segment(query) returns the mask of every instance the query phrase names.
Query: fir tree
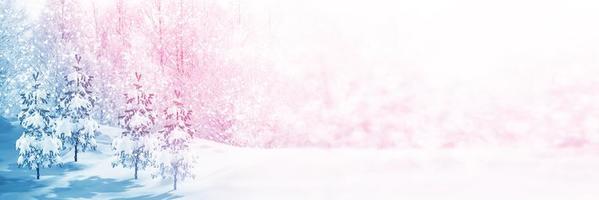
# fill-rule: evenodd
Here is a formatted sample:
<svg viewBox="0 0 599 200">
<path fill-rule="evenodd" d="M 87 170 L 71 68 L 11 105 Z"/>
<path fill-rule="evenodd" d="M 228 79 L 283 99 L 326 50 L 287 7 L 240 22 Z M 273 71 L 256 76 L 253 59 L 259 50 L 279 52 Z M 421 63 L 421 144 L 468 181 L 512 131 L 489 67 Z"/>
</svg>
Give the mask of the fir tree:
<svg viewBox="0 0 599 200">
<path fill-rule="evenodd" d="M 21 136 L 16 142 L 16 148 L 19 153 L 17 163 L 19 167 L 27 167 L 31 169 L 35 169 L 37 173 L 37 179 L 39 179 L 39 172 L 40 168 L 47 168 L 61 164 L 60 154 L 59 150 L 61 146 L 60 140 L 53 134 L 50 113 L 47 102 L 47 98 L 49 95 L 42 86 L 40 79 L 40 73 L 33 73 L 33 84 L 31 88 L 21 95 L 22 101 L 22 111 L 17 115 L 21 125 L 25 129 Z"/>
<path fill-rule="evenodd" d="M 141 74 L 135 73 L 136 77 L 136 81 L 133 85 L 135 89 L 125 95 L 126 99 L 126 109 L 123 115 L 119 116 L 121 123 L 121 125 L 125 130 L 120 137 L 114 139 L 112 144 L 116 159 L 113 163 L 113 167 L 120 165 L 126 168 L 134 168 L 134 176 L 136 180 L 138 177 L 138 170 L 144 169 L 152 163 L 151 160 L 152 138 L 151 132 L 155 123 L 155 118 L 152 107 L 153 94 L 145 92 L 140 82 L 141 78 Z"/>
<path fill-rule="evenodd" d="M 95 101 L 91 91 L 91 80 L 94 78 L 85 74 L 80 66 L 81 60 L 81 55 L 75 55 L 76 64 L 73 67 L 73 71 L 63 78 L 66 80 L 66 87 L 59 103 L 59 112 L 62 116 L 56 122 L 57 132 L 60 136 L 64 144 L 68 144 L 74 147 L 74 161 L 77 162 L 78 158 L 78 152 L 84 152 L 88 150 L 95 150 L 96 146 L 95 135 L 99 128 L 98 122 L 91 118 L 90 114 L 94 106 Z"/>
<path fill-rule="evenodd" d="M 160 175 L 163 179 L 173 177 L 173 189 L 176 190 L 178 180 L 183 180 L 189 176 L 193 177 L 191 173 L 193 158 L 189 152 L 189 143 L 194 132 L 191 122 L 191 110 L 188 110 L 185 105 L 181 100 L 181 92 L 176 90 L 175 93 L 176 98 L 175 99 L 170 107 L 164 110 L 165 120 L 166 120 L 165 125 L 160 132 L 160 149 L 156 159 L 156 164 L 160 172 L 156 176 Z"/>
</svg>

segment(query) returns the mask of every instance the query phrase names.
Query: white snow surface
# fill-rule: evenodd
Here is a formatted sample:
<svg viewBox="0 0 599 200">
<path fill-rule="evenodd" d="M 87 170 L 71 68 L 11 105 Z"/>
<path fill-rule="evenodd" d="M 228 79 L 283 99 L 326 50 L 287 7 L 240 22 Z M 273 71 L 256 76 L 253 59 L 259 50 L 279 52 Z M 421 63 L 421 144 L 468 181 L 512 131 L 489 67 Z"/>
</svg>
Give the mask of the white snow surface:
<svg viewBox="0 0 599 200">
<path fill-rule="evenodd" d="M 118 167 L 112 168 L 111 139 L 120 135 L 121 129 L 103 126 L 100 131 L 103 135 L 98 136 L 98 151 L 81 153 L 77 164 L 71 161 L 72 151 L 63 156 L 65 163 L 62 168 L 42 169 L 40 180 L 35 180 L 35 172 L 15 167 L 16 157 L 13 144 L 18 137 L 18 130 L 0 131 L 0 183 L 0 199 L 210 199 L 215 200 L 242 199 L 246 200 L 285 199 L 456 199 L 502 199 L 560 199 L 595 200 L 599 193 L 596 188 L 599 178 L 599 150 L 591 148 L 565 149 L 527 149 L 505 148 L 447 149 L 323 149 L 309 148 L 263 149 L 234 147 L 206 140 L 194 139 L 190 148 L 198 160 L 194 170 L 195 178 L 178 183 L 178 190 L 173 191 L 171 179 L 151 179 L 153 170 L 140 171 L 139 180 L 133 180 L 133 170 Z"/>
</svg>

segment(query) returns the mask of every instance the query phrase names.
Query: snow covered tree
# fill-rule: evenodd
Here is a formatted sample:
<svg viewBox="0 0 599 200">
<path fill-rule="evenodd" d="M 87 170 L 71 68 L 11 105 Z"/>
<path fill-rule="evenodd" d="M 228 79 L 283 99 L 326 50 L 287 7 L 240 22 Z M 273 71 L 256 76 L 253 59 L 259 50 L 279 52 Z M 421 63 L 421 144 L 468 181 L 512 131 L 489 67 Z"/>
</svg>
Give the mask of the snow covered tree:
<svg viewBox="0 0 599 200">
<path fill-rule="evenodd" d="M 27 167 L 31 169 L 35 169 L 37 173 L 37 179 L 39 179 L 39 172 L 40 168 L 47 168 L 61 164 L 60 152 L 61 144 L 59 139 L 53 134 L 50 113 L 47 102 L 48 94 L 41 84 L 39 72 L 33 74 L 33 86 L 21 94 L 22 102 L 22 110 L 18 115 L 21 126 L 25 129 L 21 136 L 16 142 L 16 150 L 20 153 L 17 161 L 18 167 Z"/>
<path fill-rule="evenodd" d="M 72 57 L 75 52 L 84 52 L 85 47 L 82 32 L 84 25 L 81 21 L 86 13 L 82 9 L 81 1 L 73 0 L 46 0 L 44 3 L 44 9 L 40 10 L 39 16 L 33 24 L 31 28 L 31 46 L 35 47 L 35 60 L 38 64 L 39 68 L 45 70 L 48 82 L 53 83 L 55 87 L 51 88 L 55 91 L 49 91 L 51 96 L 50 99 L 59 99 L 59 96 L 63 94 L 63 89 L 67 87 L 64 77 L 70 73 L 71 66 L 76 64 Z M 60 103 L 57 101 L 52 101 L 49 103 Z"/>
<path fill-rule="evenodd" d="M 56 120 L 57 131 L 64 144 L 68 144 L 74 147 L 74 161 L 77 162 L 79 151 L 84 152 L 88 150 L 95 150 L 96 146 L 95 135 L 99 128 L 98 124 L 90 115 L 95 103 L 95 98 L 92 94 L 91 89 L 91 82 L 93 77 L 85 74 L 80 65 L 81 61 L 81 56 L 77 54 L 75 56 L 76 63 L 73 67 L 72 72 L 65 76 L 66 86 L 63 90 L 64 92 L 59 103 L 59 108 L 60 118 Z"/>
<path fill-rule="evenodd" d="M 23 9 L 18 6 L 17 0 L 0 0 L 0 106 L 4 116 L 16 116 L 20 110 L 20 105 L 21 101 L 19 93 L 29 78 L 31 73 L 22 73 L 30 64 L 32 58 L 31 54 L 32 48 L 28 43 L 28 39 L 27 34 L 30 29 L 30 25 L 26 21 L 26 15 Z"/>
<path fill-rule="evenodd" d="M 153 94 L 145 92 L 140 82 L 141 78 L 141 74 L 135 73 L 136 79 L 133 90 L 125 94 L 126 100 L 126 109 L 123 115 L 119 116 L 122 126 L 125 130 L 120 137 L 114 139 L 112 145 L 116 159 L 113 163 L 113 167 L 120 165 L 126 168 L 135 168 L 134 176 L 137 180 L 138 169 L 144 169 L 152 164 L 151 151 L 154 145 L 153 138 L 151 134 L 155 122 L 155 118 L 152 107 Z"/>
<path fill-rule="evenodd" d="M 164 110 L 165 120 L 166 120 L 165 125 L 160 132 L 160 147 L 159 152 L 156 157 L 156 164 L 159 170 L 158 174 L 154 177 L 160 175 L 163 179 L 173 177 L 173 189 L 176 190 L 178 180 L 183 180 L 188 177 L 192 176 L 191 172 L 193 160 L 193 156 L 190 154 L 188 146 L 194 132 L 191 122 L 191 113 L 180 99 L 181 95 L 180 91 L 175 90 L 176 99 L 173 101 L 171 106 Z"/>
<path fill-rule="evenodd" d="M 145 66 L 146 63 L 139 62 L 144 57 L 132 51 L 133 40 L 132 22 L 136 20 L 138 10 L 132 7 L 133 1 L 118 0 L 99 3 L 91 2 L 92 7 L 90 13 L 93 18 L 88 20 L 93 27 L 93 33 L 89 44 L 94 44 L 89 51 L 95 53 L 95 59 L 97 64 L 90 67 L 90 73 L 95 75 L 98 87 L 98 100 L 97 109 L 98 119 L 107 124 L 114 125 L 118 125 L 118 117 L 124 110 L 123 106 L 119 104 L 123 91 L 127 91 L 128 85 L 118 83 L 112 80 L 126 80 L 135 70 L 137 66 Z M 149 43 L 143 42 L 144 45 Z M 143 75 L 147 78 L 146 74 Z"/>
</svg>

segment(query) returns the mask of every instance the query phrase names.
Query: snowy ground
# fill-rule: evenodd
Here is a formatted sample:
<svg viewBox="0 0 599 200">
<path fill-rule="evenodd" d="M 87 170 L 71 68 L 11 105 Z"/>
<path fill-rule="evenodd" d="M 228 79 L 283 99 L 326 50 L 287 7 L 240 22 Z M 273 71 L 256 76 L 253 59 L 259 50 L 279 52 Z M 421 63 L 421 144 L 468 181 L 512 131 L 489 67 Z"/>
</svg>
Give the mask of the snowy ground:
<svg viewBox="0 0 599 200">
<path fill-rule="evenodd" d="M 195 172 L 197 178 L 181 183 L 179 191 L 171 191 L 171 180 L 152 179 L 149 171 L 142 171 L 139 180 L 133 180 L 133 170 L 112 167 L 109 147 L 111 134 L 117 133 L 116 129 L 106 127 L 102 128 L 107 134 L 97 138 L 100 144 L 98 152 L 80 154 L 80 163 L 73 163 L 71 153 L 63 158 L 68 161 L 62 168 L 42 169 L 41 180 L 35 180 L 34 171 L 18 168 L 15 163 L 14 141 L 18 138 L 20 132 L 5 120 L 0 120 L 0 199 L 222 199 L 420 199 L 596 199 L 599 195 L 599 151 L 586 149 L 539 150 L 521 149 L 404 150 L 310 149 L 257 149 L 237 148 L 206 141 L 195 141 L 193 148 L 200 158 Z"/>
</svg>

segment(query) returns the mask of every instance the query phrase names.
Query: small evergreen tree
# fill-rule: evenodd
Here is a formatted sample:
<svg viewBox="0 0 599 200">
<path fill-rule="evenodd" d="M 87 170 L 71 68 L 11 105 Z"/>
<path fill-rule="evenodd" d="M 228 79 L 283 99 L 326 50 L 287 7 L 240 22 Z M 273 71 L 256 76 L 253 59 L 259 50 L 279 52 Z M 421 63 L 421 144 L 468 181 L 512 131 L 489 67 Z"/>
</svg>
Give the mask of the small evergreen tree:
<svg viewBox="0 0 599 200">
<path fill-rule="evenodd" d="M 49 108 L 47 98 L 49 95 L 42 86 L 40 79 L 40 73 L 38 72 L 33 74 L 33 84 L 30 89 L 21 94 L 22 102 L 22 109 L 18 116 L 21 126 L 25 129 L 21 136 L 16 142 L 16 150 L 20 153 L 17 161 L 18 167 L 27 167 L 31 169 L 35 169 L 37 174 L 37 179 L 39 179 L 39 172 L 40 168 L 47 168 L 61 164 L 60 152 L 59 152 L 61 145 L 60 141 L 53 133 Z"/>
<path fill-rule="evenodd" d="M 187 109 L 183 102 L 181 100 L 181 93 L 176 90 L 175 92 L 176 98 L 168 108 L 164 110 L 165 120 L 166 120 L 165 125 L 160 132 L 160 146 L 159 153 L 156 157 L 156 164 L 159 170 L 156 176 L 160 175 L 163 179 L 173 177 L 173 189 L 176 190 L 178 180 L 183 180 L 189 176 L 193 177 L 191 173 L 193 158 L 189 152 L 189 143 L 194 132 L 191 122 L 191 111 Z"/>
<path fill-rule="evenodd" d="M 75 55 L 75 59 L 76 63 L 73 67 L 73 71 L 63 78 L 66 80 L 66 87 L 59 103 L 59 111 L 61 114 L 60 118 L 56 120 L 57 133 L 59 134 L 64 144 L 68 144 L 74 147 L 74 161 L 77 162 L 78 158 L 77 156 L 79 151 L 84 152 L 88 150 L 95 150 L 96 146 L 95 135 L 99 128 L 98 122 L 91 118 L 90 114 L 94 106 L 95 99 L 91 91 L 92 86 L 91 83 L 93 77 L 85 74 L 81 67 L 81 55 Z"/>
<path fill-rule="evenodd" d="M 114 139 L 112 144 L 116 159 L 113 163 L 113 167 L 120 165 L 126 168 L 134 168 L 134 178 L 138 179 L 138 169 L 144 169 L 152 163 L 151 158 L 152 140 L 151 131 L 155 123 L 155 118 L 152 107 L 152 101 L 154 97 L 154 94 L 149 94 L 144 91 L 140 82 L 141 78 L 141 74 L 135 72 L 136 78 L 136 82 L 133 84 L 134 90 L 127 94 L 125 94 L 126 100 L 126 109 L 123 115 L 119 116 L 121 125 L 125 130 L 120 137 Z"/>
</svg>

